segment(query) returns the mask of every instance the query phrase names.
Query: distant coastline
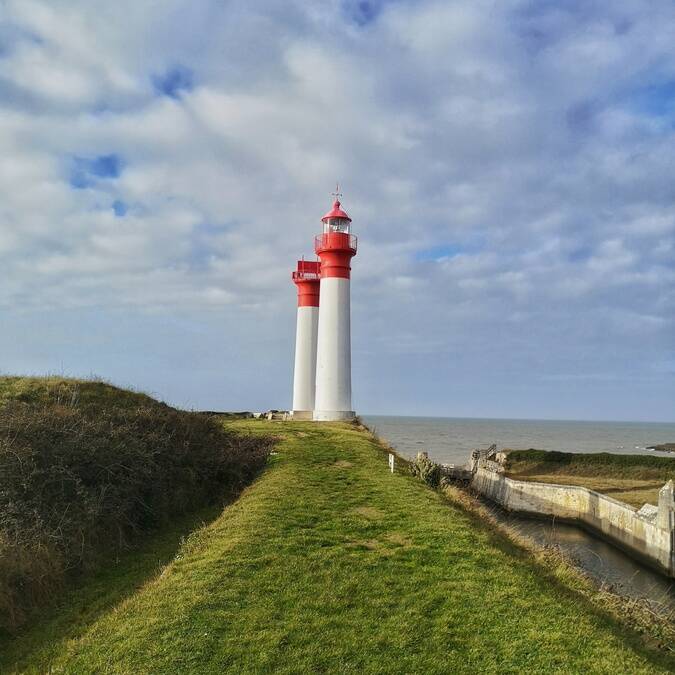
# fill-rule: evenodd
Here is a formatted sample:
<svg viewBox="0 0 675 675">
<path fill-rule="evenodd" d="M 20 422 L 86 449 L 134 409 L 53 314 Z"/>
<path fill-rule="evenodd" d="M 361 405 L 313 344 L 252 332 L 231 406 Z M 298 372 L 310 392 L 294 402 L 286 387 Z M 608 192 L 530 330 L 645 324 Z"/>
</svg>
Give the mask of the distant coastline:
<svg viewBox="0 0 675 675">
<path fill-rule="evenodd" d="M 663 452 L 675 453 L 675 443 L 663 443 L 665 444 L 660 444 L 649 446 L 647 446 L 647 450 L 653 450 Z"/>
<path fill-rule="evenodd" d="M 465 464 L 472 449 L 480 447 L 486 448 L 495 442 L 499 448 L 525 449 L 536 448 L 551 451 L 593 453 L 605 452 L 627 455 L 674 456 L 675 423 L 645 423 L 470 419 L 462 418 L 429 418 L 362 415 L 364 422 L 405 456 L 414 457 L 420 449 L 427 451 L 433 460 L 440 463 Z"/>
</svg>

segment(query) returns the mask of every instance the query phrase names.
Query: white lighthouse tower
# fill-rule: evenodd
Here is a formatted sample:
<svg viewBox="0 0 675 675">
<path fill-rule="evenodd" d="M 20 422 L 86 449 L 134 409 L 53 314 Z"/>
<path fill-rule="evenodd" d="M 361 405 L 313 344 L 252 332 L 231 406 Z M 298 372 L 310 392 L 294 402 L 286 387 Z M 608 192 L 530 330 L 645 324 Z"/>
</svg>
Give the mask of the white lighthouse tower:
<svg viewBox="0 0 675 675">
<path fill-rule="evenodd" d="M 315 261 L 308 261 L 300 260 L 297 264 L 297 269 L 292 274 L 292 279 L 297 288 L 298 298 L 295 355 L 293 399 L 293 418 L 299 420 L 312 420 L 315 403 L 316 366 L 319 304 L 320 263 Z"/>
<path fill-rule="evenodd" d="M 335 192 L 336 199 L 331 210 L 322 218 L 323 230 L 315 239 L 315 250 L 321 261 L 320 272 L 320 299 L 318 329 L 316 377 L 316 396 L 313 419 L 319 421 L 349 420 L 355 417 L 351 401 L 351 346 L 350 323 L 350 263 L 357 250 L 357 237 L 350 233 L 351 219 L 342 208 Z"/>
</svg>

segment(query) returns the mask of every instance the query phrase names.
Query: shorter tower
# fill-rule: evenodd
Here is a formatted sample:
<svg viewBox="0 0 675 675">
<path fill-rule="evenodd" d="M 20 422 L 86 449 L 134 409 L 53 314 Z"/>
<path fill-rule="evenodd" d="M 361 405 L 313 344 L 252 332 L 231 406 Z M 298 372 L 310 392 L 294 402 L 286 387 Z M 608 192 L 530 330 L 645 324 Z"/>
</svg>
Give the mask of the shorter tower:
<svg viewBox="0 0 675 675">
<path fill-rule="evenodd" d="M 351 398 L 350 282 L 351 259 L 357 252 L 357 237 L 350 232 L 351 219 L 341 207 L 340 201 L 336 199 L 331 210 L 322 217 L 322 233 L 315 237 L 315 250 L 321 261 L 320 301 L 316 375 L 316 399 L 313 420 L 320 421 L 348 420 L 355 418 Z"/>
<path fill-rule="evenodd" d="M 319 309 L 320 279 L 320 262 L 299 260 L 297 264 L 297 270 L 292 273 L 292 279 L 297 288 L 298 298 L 293 395 L 293 418 L 301 420 L 312 420 L 315 401 L 316 379 L 316 361 Z"/>
</svg>

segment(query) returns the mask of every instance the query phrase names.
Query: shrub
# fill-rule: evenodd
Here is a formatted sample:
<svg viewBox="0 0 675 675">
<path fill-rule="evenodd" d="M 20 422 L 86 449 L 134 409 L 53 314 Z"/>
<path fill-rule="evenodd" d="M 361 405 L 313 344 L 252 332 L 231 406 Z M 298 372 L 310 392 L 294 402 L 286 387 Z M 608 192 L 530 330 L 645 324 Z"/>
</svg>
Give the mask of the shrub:
<svg viewBox="0 0 675 675">
<path fill-rule="evenodd" d="M 272 442 L 269 438 L 237 435 L 227 431 L 212 417 L 180 411 L 150 399 L 96 383 L 91 386 L 111 388 L 93 397 L 85 384 L 61 381 L 48 393 L 35 398 L 8 399 L 0 408 L 0 627 L 12 630 L 27 620 L 31 609 L 49 601 L 70 577 L 100 565 L 102 560 L 129 546 L 137 536 L 165 524 L 170 518 L 229 498 L 244 487 L 264 465 Z"/>
<path fill-rule="evenodd" d="M 428 485 L 434 488 L 438 487 L 440 482 L 441 474 L 440 466 L 432 461 L 426 456 L 420 453 L 410 464 L 410 469 L 413 475 L 415 475 Z"/>
</svg>

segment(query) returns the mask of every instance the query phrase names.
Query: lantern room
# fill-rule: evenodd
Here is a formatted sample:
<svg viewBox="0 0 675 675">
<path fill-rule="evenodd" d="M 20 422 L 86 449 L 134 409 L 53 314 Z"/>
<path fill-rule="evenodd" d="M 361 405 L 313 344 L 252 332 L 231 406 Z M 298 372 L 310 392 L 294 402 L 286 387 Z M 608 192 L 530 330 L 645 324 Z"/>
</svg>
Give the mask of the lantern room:
<svg viewBox="0 0 675 675">
<path fill-rule="evenodd" d="M 331 210 L 322 217 L 323 227 L 323 233 L 326 234 L 334 232 L 341 233 L 349 233 L 350 229 L 351 218 L 348 215 L 341 207 L 340 201 L 336 199 Z"/>
<path fill-rule="evenodd" d="M 340 201 L 336 198 L 330 211 L 321 218 L 323 225 L 323 232 L 315 237 L 315 252 L 321 259 L 321 278 L 330 277 L 338 277 L 349 278 L 350 258 L 357 254 L 357 237 L 350 232 L 351 219 L 341 207 Z"/>
</svg>

